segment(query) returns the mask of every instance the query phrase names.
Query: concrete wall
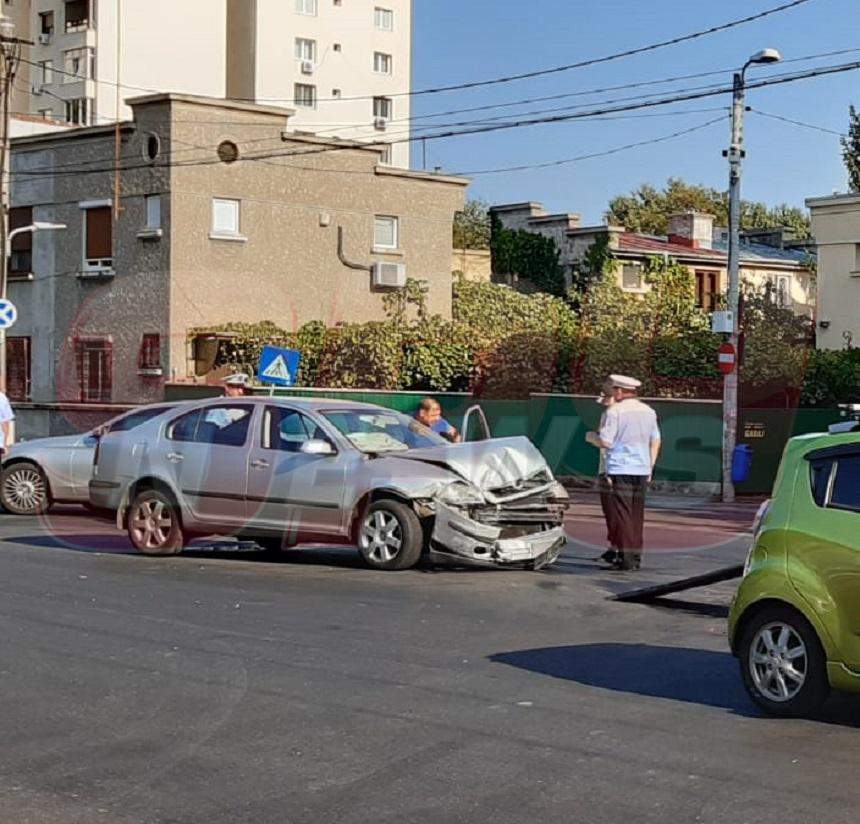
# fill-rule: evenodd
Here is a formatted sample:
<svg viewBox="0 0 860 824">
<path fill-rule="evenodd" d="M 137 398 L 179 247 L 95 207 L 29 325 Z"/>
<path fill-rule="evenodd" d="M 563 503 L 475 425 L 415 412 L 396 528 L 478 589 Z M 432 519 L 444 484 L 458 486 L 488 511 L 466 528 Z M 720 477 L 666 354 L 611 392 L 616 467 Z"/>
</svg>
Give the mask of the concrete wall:
<svg viewBox="0 0 860 824">
<path fill-rule="evenodd" d="M 65 118 L 64 105 L 55 95 L 64 100 L 86 96 L 95 100 L 94 125 L 116 119 L 118 107 L 120 119 L 128 118 L 131 112 L 123 99 L 140 94 L 142 90 L 171 91 L 224 97 L 227 71 L 226 0 L 96 0 L 92 0 L 95 13 L 86 31 L 66 33 L 64 29 L 64 0 L 41 0 L 31 12 L 32 31 L 38 32 L 38 12 L 54 9 L 55 29 L 51 43 L 44 45 L 37 43 L 29 50 L 33 61 L 53 60 L 55 74 L 47 92 L 31 98 L 30 111 L 51 109 L 54 117 Z M 63 73 L 65 51 L 86 46 L 95 50 L 95 81 L 73 81 Z M 117 107 L 116 81 L 123 83 Z M 122 54 L 121 66 L 117 65 L 118 37 Z"/>
<path fill-rule="evenodd" d="M 860 342 L 860 194 L 855 194 L 809 199 L 807 205 L 811 211 L 814 235 L 818 245 L 818 346 L 825 349 L 840 349 L 846 346 L 845 334 L 850 335 L 855 346 Z"/>
<path fill-rule="evenodd" d="M 385 132 L 373 128 L 373 96 L 402 95 L 411 89 L 411 0 L 352 0 L 336 6 L 331 0 L 318 0 L 316 16 L 296 14 L 294 0 L 247 0 L 244 13 L 230 18 L 241 26 L 251 15 L 255 26 L 254 49 L 254 96 L 257 101 L 293 105 L 294 83 L 316 86 L 318 102 L 315 108 L 298 107 L 291 126 L 329 136 L 383 142 L 406 137 L 409 133 L 410 97 L 402 96 L 393 99 L 393 121 Z M 316 40 L 317 59 L 312 75 L 304 74 L 295 55 L 296 37 Z M 383 7 L 394 12 L 394 31 L 381 31 L 374 27 L 374 7 Z M 393 56 L 393 68 L 390 76 L 373 72 L 373 55 L 376 50 Z M 403 142 L 392 147 L 393 164 L 402 167 L 409 167 L 409 143 Z M 228 96 L 243 97 L 236 94 L 228 81 Z M 340 90 L 340 99 L 334 99 L 334 89 Z"/>
<path fill-rule="evenodd" d="M 377 166 L 378 152 L 372 149 L 328 144 L 289 132 L 282 136 L 285 111 L 253 107 L 224 108 L 190 102 L 173 102 L 171 114 L 174 141 L 212 147 L 228 139 L 249 152 L 302 152 L 290 157 L 270 157 L 242 163 L 181 166 L 172 169 L 171 333 L 173 365 L 186 357 L 184 337 L 193 327 L 230 322 L 271 320 L 290 330 L 309 320 L 360 322 L 383 317 L 382 292 L 371 289 L 370 273 L 344 266 L 337 257 L 337 227 L 343 227 L 345 256 L 353 262 L 369 265 L 378 260 L 405 263 L 408 277 L 429 281 L 429 311 L 451 316 L 451 234 L 454 213 L 462 208 L 466 181 Z M 212 197 L 241 200 L 241 241 L 210 239 Z M 400 227 L 399 249 L 389 252 L 372 248 L 374 215 L 398 216 Z M 153 104 L 153 117 L 165 119 L 165 107 Z"/>
<path fill-rule="evenodd" d="M 475 249 L 454 249 L 451 266 L 453 272 L 462 272 L 466 280 L 477 282 L 490 282 L 492 278 L 492 267 L 491 254 L 489 250 Z"/>
<path fill-rule="evenodd" d="M 4 16 L 10 19 L 14 26 L 13 36 L 26 40 L 31 38 L 31 0 L 1 0 L 0 7 Z M 25 113 L 29 111 L 29 92 L 31 80 L 32 68 L 29 64 L 22 61 L 19 65 L 12 91 L 10 111 L 14 113 Z M 25 45 L 22 49 L 22 55 L 25 59 L 29 59 L 29 50 Z"/>
</svg>

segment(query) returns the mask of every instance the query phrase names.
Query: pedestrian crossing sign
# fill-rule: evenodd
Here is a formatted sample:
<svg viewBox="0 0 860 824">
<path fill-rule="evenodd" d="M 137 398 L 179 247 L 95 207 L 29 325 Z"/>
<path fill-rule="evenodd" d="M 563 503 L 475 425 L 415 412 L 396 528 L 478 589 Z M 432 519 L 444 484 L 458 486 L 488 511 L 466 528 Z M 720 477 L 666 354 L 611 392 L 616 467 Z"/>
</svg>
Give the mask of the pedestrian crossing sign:
<svg viewBox="0 0 860 824">
<path fill-rule="evenodd" d="M 257 377 L 260 382 L 280 386 L 291 386 L 295 385 L 301 357 L 300 352 L 296 350 L 284 349 L 272 346 L 267 346 L 262 349 L 258 365 Z"/>
</svg>

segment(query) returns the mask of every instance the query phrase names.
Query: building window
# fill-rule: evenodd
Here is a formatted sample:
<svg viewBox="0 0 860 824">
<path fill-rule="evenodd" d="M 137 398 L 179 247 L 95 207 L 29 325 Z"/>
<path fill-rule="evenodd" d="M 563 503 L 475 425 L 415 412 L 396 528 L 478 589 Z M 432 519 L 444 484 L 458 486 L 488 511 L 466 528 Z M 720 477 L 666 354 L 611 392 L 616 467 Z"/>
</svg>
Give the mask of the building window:
<svg viewBox="0 0 860 824">
<path fill-rule="evenodd" d="M 33 236 L 32 232 L 21 232 L 14 237 L 11 242 L 11 251 L 9 261 L 9 279 L 27 279 L 31 276 L 32 268 L 32 258 Z M 32 207 L 17 207 L 9 210 L 9 231 L 32 225 Z"/>
<path fill-rule="evenodd" d="M 47 38 L 49 38 L 54 32 L 54 11 L 39 12 L 39 33 Z"/>
<path fill-rule="evenodd" d="M 215 198 L 212 202 L 212 235 L 216 237 L 237 238 L 241 237 L 240 232 L 240 200 Z"/>
<path fill-rule="evenodd" d="M 38 65 L 40 82 L 41 85 L 50 85 L 53 81 L 53 60 L 46 60 L 44 61 L 40 61 Z"/>
<path fill-rule="evenodd" d="M 83 214 L 85 245 L 83 262 L 85 271 L 101 271 L 111 269 L 113 264 L 112 210 L 110 205 L 99 205 L 90 207 L 84 207 Z"/>
<path fill-rule="evenodd" d="M 63 83 L 72 83 L 84 80 L 92 79 L 94 75 L 94 50 L 90 48 L 79 48 L 70 50 L 64 52 L 64 68 Z"/>
<path fill-rule="evenodd" d="M 393 114 L 393 102 L 391 98 L 385 97 L 373 97 L 373 114 L 374 118 L 391 119 Z"/>
<path fill-rule="evenodd" d="M 80 386 L 80 400 L 84 403 L 105 403 L 110 402 L 112 394 L 112 342 L 105 338 L 77 339 L 76 345 Z"/>
<path fill-rule="evenodd" d="M 332 98 L 340 98 L 341 96 L 341 89 L 337 88 L 333 88 L 331 94 Z"/>
<path fill-rule="evenodd" d="M 65 118 L 68 123 L 83 126 L 90 125 L 92 116 L 93 106 L 93 100 L 86 98 L 77 98 L 65 101 Z"/>
<path fill-rule="evenodd" d="M 161 357 L 160 334 L 156 333 L 148 333 L 143 335 L 138 361 L 138 370 L 148 372 L 161 371 Z"/>
<path fill-rule="evenodd" d="M 788 276 L 776 276 L 773 283 L 773 293 L 774 303 L 781 308 L 790 308 L 792 303 L 791 292 L 791 278 Z"/>
<path fill-rule="evenodd" d="M 391 165 L 392 161 L 392 148 L 391 144 L 378 144 L 378 148 L 382 149 L 379 159 L 379 163 L 383 165 Z"/>
<path fill-rule="evenodd" d="M 74 32 L 86 30 L 89 25 L 89 0 L 66 0 L 65 5 L 65 32 Z"/>
<path fill-rule="evenodd" d="M 379 7 L 374 8 L 374 23 L 376 29 L 386 31 L 393 31 L 393 24 L 394 14 L 392 10 Z"/>
<path fill-rule="evenodd" d="M 390 75 L 392 72 L 392 55 L 380 52 L 374 52 L 373 59 L 373 69 L 375 73 Z"/>
<path fill-rule="evenodd" d="M 642 268 L 639 264 L 633 263 L 628 263 L 622 265 L 622 288 L 633 290 L 641 290 L 643 285 L 643 273 Z"/>
<path fill-rule="evenodd" d="M 316 41 L 312 39 L 302 38 L 295 38 L 295 56 L 297 60 L 315 62 L 316 60 Z"/>
<path fill-rule="evenodd" d="M 53 119 L 53 110 L 50 108 L 43 109 L 38 109 L 38 115 L 45 119 Z"/>
<path fill-rule="evenodd" d="M 717 272 L 699 271 L 695 271 L 696 289 L 696 305 L 700 308 L 707 312 L 712 312 L 716 310 L 719 293 L 719 277 Z"/>
<path fill-rule="evenodd" d="M 317 14 L 317 0 L 295 0 L 295 10 L 297 14 L 316 16 Z"/>
<path fill-rule="evenodd" d="M 8 398 L 13 401 L 25 401 L 31 398 L 31 337 L 15 336 L 9 336 L 6 340 L 7 394 Z"/>
<path fill-rule="evenodd" d="M 374 224 L 374 248 L 383 249 L 395 249 L 398 247 L 399 233 L 398 218 L 391 216 L 376 216 Z"/>
<path fill-rule="evenodd" d="M 162 229 L 161 216 L 161 195 L 151 195 L 145 197 L 146 221 L 146 231 L 156 231 Z"/>
<path fill-rule="evenodd" d="M 294 105 L 306 108 L 316 108 L 316 87 L 313 85 L 296 83 L 294 86 Z"/>
</svg>

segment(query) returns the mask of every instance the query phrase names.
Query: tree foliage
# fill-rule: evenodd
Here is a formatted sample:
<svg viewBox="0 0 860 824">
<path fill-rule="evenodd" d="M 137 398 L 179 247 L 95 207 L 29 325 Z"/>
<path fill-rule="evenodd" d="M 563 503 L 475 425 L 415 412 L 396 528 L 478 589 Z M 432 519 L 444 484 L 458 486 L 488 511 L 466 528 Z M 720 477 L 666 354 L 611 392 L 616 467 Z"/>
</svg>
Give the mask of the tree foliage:
<svg viewBox="0 0 860 824">
<path fill-rule="evenodd" d="M 700 185 L 687 183 L 677 178 L 670 178 L 662 190 L 645 183 L 629 194 L 617 196 L 610 201 L 606 217 L 609 223 L 623 226 L 629 230 L 648 234 L 663 235 L 667 234 L 668 218 L 671 214 L 692 210 L 713 214 L 717 225 L 728 226 L 728 193 Z M 811 237 L 811 224 L 808 214 L 802 209 L 785 204 L 770 207 L 760 202 L 743 201 L 742 206 L 742 228 L 747 229 L 775 228 L 785 226 L 793 229 L 799 238 Z"/>
<path fill-rule="evenodd" d="M 537 290 L 556 295 L 563 295 L 566 288 L 563 268 L 560 262 L 560 252 L 553 238 L 523 230 L 512 230 L 504 228 L 496 215 L 491 215 L 491 240 L 492 272 L 495 277 L 518 283 L 522 280 L 526 281 Z"/>
<path fill-rule="evenodd" d="M 455 214 L 453 225 L 453 249 L 480 249 L 485 250 L 490 248 L 490 219 L 487 202 L 476 199 L 470 199 L 465 202 L 463 210 Z"/>
<path fill-rule="evenodd" d="M 854 192 L 860 192 L 860 114 L 853 105 L 849 107 L 849 130 L 847 135 L 841 138 L 843 162 L 847 170 L 850 190 Z"/>
</svg>

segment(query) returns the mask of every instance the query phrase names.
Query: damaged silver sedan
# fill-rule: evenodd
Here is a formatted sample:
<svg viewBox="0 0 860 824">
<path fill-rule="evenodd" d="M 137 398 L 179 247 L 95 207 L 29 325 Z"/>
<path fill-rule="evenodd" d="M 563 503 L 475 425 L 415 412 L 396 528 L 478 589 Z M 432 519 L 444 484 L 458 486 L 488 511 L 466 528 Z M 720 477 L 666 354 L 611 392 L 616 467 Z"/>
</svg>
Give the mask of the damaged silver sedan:
<svg viewBox="0 0 860 824">
<path fill-rule="evenodd" d="M 473 564 L 540 568 L 554 561 L 565 542 L 562 520 L 568 497 L 537 450 L 525 436 L 453 444 L 404 414 L 373 405 L 314 399 L 257 397 L 213 400 L 181 405 L 131 432 L 104 437 L 97 452 L 90 489 L 91 503 L 117 512 L 117 525 L 126 530 L 133 545 L 144 554 L 177 554 L 191 537 L 233 534 L 276 550 L 307 542 L 354 543 L 369 566 L 388 570 L 409 569 L 426 556 Z"/>
</svg>

